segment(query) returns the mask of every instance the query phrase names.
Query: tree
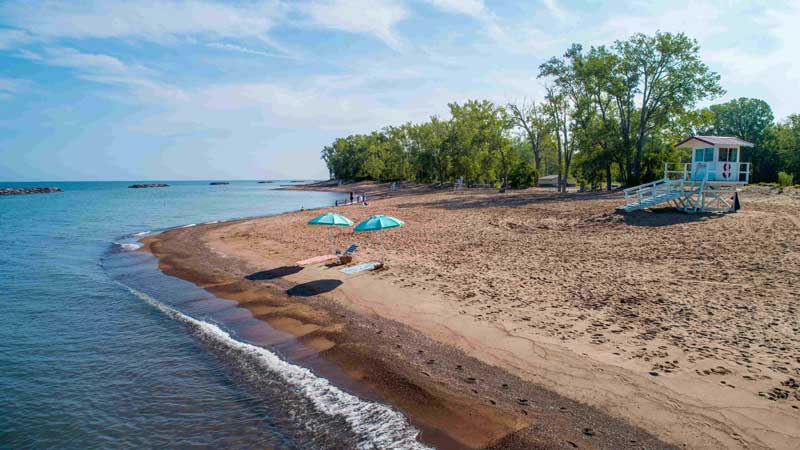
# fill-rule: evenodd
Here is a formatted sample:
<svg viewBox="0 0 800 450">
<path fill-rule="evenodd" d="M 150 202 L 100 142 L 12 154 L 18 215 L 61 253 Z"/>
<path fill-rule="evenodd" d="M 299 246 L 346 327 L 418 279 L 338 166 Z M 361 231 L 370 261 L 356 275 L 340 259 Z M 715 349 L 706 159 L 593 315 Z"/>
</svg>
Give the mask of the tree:
<svg viewBox="0 0 800 450">
<path fill-rule="evenodd" d="M 742 155 L 743 159 L 750 161 L 753 167 L 753 181 L 763 181 L 773 179 L 778 175 L 773 160 L 769 150 L 764 148 L 764 139 L 768 129 L 772 125 L 774 118 L 771 108 L 765 101 L 758 99 L 741 97 L 722 104 L 713 105 L 709 108 L 714 118 L 710 131 L 714 134 L 726 136 L 735 136 L 755 144 L 752 149 L 745 149 Z"/>
<path fill-rule="evenodd" d="M 557 148 L 558 169 L 557 180 L 558 188 L 559 192 L 565 192 L 567 183 L 569 166 L 571 158 L 571 148 L 569 145 L 569 135 L 568 131 L 569 113 L 570 109 L 566 96 L 556 88 L 548 85 L 546 98 L 547 104 L 546 110 L 552 121 L 552 129 L 555 135 Z M 564 163 L 562 165 L 562 155 Z"/>
<path fill-rule="evenodd" d="M 606 147 L 609 152 L 608 159 L 617 163 L 620 177 L 625 184 L 629 184 L 633 177 L 633 140 L 632 136 L 633 120 L 636 109 L 635 100 L 639 87 L 639 75 L 635 65 L 625 60 L 615 50 L 601 46 L 591 48 L 589 52 L 589 70 L 594 79 L 594 87 L 596 103 L 600 109 L 605 124 L 603 128 L 605 137 L 607 141 Z"/>
<path fill-rule="evenodd" d="M 467 181 L 493 182 L 497 180 L 495 173 L 495 166 L 499 162 L 502 177 L 507 177 L 507 173 L 510 166 L 508 157 L 509 139 L 506 134 L 509 127 L 509 121 L 503 108 L 495 105 L 487 100 L 480 101 L 471 100 L 461 105 L 454 103 L 449 104 L 452 116 L 450 132 L 446 145 L 451 154 L 456 176 L 464 176 Z"/>
<path fill-rule="evenodd" d="M 415 168 L 416 179 L 420 181 L 431 181 L 435 180 L 442 183 L 449 179 L 450 163 L 450 157 L 447 152 L 444 143 L 448 137 L 449 129 L 449 122 L 442 120 L 433 115 L 428 122 L 413 126 L 409 133 L 412 141 L 412 151 Z"/>
<path fill-rule="evenodd" d="M 767 129 L 763 143 L 764 154 L 769 155 L 769 160 L 775 173 L 773 178 L 764 179 L 760 181 L 777 181 L 779 171 L 783 171 L 792 176 L 796 183 L 800 178 L 800 114 L 791 114 L 783 121 L 776 124 L 772 125 Z"/>
<path fill-rule="evenodd" d="M 541 169 L 541 154 L 540 149 L 543 135 L 547 133 L 547 121 L 542 107 L 536 105 L 535 101 L 528 102 L 524 101 L 519 104 L 509 102 L 506 108 L 510 115 L 511 125 L 520 129 L 523 131 L 530 145 L 534 160 L 534 167 L 538 173 Z"/>
<path fill-rule="evenodd" d="M 658 32 L 653 36 L 648 36 L 640 33 L 625 41 L 617 41 L 613 47 L 620 57 L 625 71 L 633 75 L 638 84 L 636 92 L 641 99 L 635 129 L 635 153 L 633 167 L 633 184 L 640 182 L 642 153 L 645 142 L 651 133 L 667 122 L 672 115 L 682 113 L 692 108 L 700 101 L 722 95 L 724 91 L 719 84 L 720 77 L 703 63 L 699 55 L 699 44 L 682 33 L 677 34 Z"/>
<path fill-rule="evenodd" d="M 612 163 L 618 147 L 615 137 L 617 131 L 611 118 L 613 97 L 607 92 L 610 86 L 613 60 L 607 52 L 603 53 L 594 48 L 586 54 L 580 44 L 573 44 L 561 58 L 552 58 L 540 66 L 539 77 L 551 77 L 567 104 L 570 117 L 568 125 L 570 137 L 567 141 L 567 133 L 563 130 L 566 120 L 562 125 L 562 139 L 567 143 L 564 148 L 564 175 L 569 175 L 573 153 L 587 152 L 586 156 L 580 157 L 583 173 L 586 177 L 591 172 L 594 179 L 598 170 L 605 170 L 607 187 L 611 188 Z"/>
</svg>

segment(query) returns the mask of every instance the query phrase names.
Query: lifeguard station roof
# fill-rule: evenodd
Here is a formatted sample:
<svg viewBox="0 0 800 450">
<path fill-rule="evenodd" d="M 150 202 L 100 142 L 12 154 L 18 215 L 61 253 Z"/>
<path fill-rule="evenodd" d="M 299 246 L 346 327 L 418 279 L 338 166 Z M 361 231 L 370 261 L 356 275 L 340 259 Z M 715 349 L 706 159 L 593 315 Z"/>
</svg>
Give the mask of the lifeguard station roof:
<svg viewBox="0 0 800 450">
<path fill-rule="evenodd" d="M 753 147 L 754 144 L 736 137 L 718 136 L 691 136 L 675 145 L 675 147 L 682 148 L 695 148 L 700 144 L 716 146 L 745 147 Z"/>
</svg>

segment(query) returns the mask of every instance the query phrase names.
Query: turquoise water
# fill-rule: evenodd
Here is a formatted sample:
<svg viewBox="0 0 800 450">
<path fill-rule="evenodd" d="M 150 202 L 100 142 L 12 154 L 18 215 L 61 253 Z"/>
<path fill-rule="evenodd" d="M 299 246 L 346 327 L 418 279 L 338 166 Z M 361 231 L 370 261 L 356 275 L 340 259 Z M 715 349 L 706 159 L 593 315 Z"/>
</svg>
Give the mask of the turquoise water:
<svg viewBox="0 0 800 450">
<path fill-rule="evenodd" d="M 280 185 L 238 181 L 225 186 L 209 186 L 207 182 L 169 182 L 170 188 L 128 189 L 128 182 L 0 183 L 0 186 L 59 186 L 64 193 L 0 197 L 0 448 L 187 448 L 202 447 L 237 448 L 375 448 L 415 446 L 416 431 L 393 409 L 349 394 L 295 363 L 288 355 L 303 351 L 235 306 L 185 282 L 162 274 L 151 256 L 124 250 L 143 233 L 191 224 L 270 214 L 333 204 L 336 194 L 274 190 Z"/>
</svg>

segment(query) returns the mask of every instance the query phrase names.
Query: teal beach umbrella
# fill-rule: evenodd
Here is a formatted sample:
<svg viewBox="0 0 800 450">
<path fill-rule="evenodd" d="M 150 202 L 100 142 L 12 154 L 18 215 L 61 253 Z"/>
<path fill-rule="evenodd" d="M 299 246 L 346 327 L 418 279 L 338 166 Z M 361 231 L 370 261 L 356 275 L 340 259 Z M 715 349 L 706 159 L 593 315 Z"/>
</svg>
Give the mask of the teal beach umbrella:
<svg viewBox="0 0 800 450">
<path fill-rule="evenodd" d="M 311 225 L 339 226 L 348 227 L 353 225 L 353 222 L 349 219 L 339 214 L 329 212 L 314 218 L 309 221 L 308 224 Z"/>
<path fill-rule="evenodd" d="M 373 215 L 357 225 L 354 230 L 356 233 L 363 232 L 380 231 L 387 229 L 395 228 L 404 226 L 405 222 L 392 216 L 380 215 Z M 379 234 L 381 246 L 381 263 L 383 263 L 385 259 L 385 252 L 382 238 L 382 234 Z"/>
<path fill-rule="evenodd" d="M 353 222 L 349 219 L 339 214 L 329 212 L 312 219 L 307 223 L 310 225 L 318 225 L 332 227 L 349 227 L 353 225 Z M 332 243 L 333 252 L 335 253 L 335 239 L 330 228 L 329 229 L 329 238 Z"/>
</svg>

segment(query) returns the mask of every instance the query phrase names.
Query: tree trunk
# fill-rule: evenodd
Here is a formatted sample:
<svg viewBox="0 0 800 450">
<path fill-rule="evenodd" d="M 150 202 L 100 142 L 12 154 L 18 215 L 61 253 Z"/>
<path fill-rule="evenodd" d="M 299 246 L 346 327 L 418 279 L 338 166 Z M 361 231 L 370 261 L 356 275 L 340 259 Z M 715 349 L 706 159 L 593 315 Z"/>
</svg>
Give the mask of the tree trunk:
<svg viewBox="0 0 800 450">
<path fill-rule="evenodd" d="M 537 138 L 531 133 L 529 133 L 529 138 L 533 153 L 534 159 L 534 163 L 536 171 L 539 172 L 541 159 L 539 152 L 538 138 Z"/>
<path fill-rule="evenodd" d="M 607 191 L 611 191 L 612 189 L 612 176 L 611 163 L 606 164 L 606 179 Z"/>
<path fill-rule="evenodd" d="M 641 184 L 641 162 L 643 146 L 643 133 L 640 133 L 636 143 L 636 147 L 634 163 L 633 185 L 637 185 Z"/>
<path fill-rule="evenodd" d="M 556 130 L 557 144 L 557 159 L 558 165 L 557 184 L 557 188 L 558 192 L 561 192 L 562 181 L 561 177 L 562 173 L 562 146 L 560 132 L 557 128 Z"/>
<path fill-rule="evenodd" d="M 568 130 L 566 120 L 566 116 L 563 125 L 563 132 L 564 136 L 563 140 L 564 154 L 564 169 L 563 184 L 561 192 L 567 192 L 568 179 L 569 175 L 569 169 L 571 161 L 571 153 L 569 148 L 568 135 Z"/>
</svg>

